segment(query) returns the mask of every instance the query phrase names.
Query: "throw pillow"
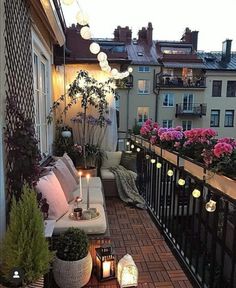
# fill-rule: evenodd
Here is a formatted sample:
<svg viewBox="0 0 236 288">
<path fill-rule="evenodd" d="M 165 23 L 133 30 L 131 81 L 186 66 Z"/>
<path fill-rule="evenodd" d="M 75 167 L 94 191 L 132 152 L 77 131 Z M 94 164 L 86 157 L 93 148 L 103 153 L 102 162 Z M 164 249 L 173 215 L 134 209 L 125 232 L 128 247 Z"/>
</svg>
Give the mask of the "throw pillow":
<svg viewBox="0 0 236 288">
<path fill-rule="evenodd" d="M 66 198 L 68 202 L 72 201 L 74 199 L 73 195 L 73 191 L 77 188 L 77 184 L 74 178 L 64 162 L 63 163 L 62 159 L 58 159 L 55 163 L 54 165 L 54 169 L 53 171 L 57 177 L 65 194 Z"/>
<path fill-rule="evenodd" d="M 42 198 L 46 198 L 48 205 L 49 203 L 48 219 L 55 220 L 56 220 L 63 216 L 68 211 L 69 207 L 69 206 L 66 200 L 65 195 L 59 182 L 56 176 L 53 171 L 50 171 L 47 175 L 40 178 L 39 181 L 36 186 L 36 190 L 38 193 L 42 193 Z"/>
<path fill-rule="evenodd" d="M 67 153 L 64 153 L 63 157 L 61 158 L 62 160 L 66 165 L 68 169 L 69 169 L 77 184 L 79 184 L 79 182 L 78 171 L 76 169 L 72 160 Z"/>
<path fill-rule="evenodd" d="M 106 152 L 106 154 L 102 164 L 102 168 L 109 168 L 111 167 L 120 165 L 121 156 L 122 152 L 120 151 L 116 151 L 118 152 Z"/>
<path fill-rule="evenodd" d="M 121 160 L 120 165 L 121 165 L 127 169 L 128 170 L 130 170 L 136 173 L 137 173 L 137 157 L 136 153 L 132 153 L 124 151 L 123 151 L 121 156 Z"/>
</svg>

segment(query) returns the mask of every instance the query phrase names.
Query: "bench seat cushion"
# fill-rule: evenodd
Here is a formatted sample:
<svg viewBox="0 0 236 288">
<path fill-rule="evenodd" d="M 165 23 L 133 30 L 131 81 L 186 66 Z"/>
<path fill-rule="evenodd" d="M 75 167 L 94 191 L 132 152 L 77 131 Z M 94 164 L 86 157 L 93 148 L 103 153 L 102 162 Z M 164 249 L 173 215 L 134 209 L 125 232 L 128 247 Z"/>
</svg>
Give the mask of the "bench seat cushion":
<svg viewBox="0 0 236 288">
<path fill-rule="evenodd" d="M 103 180 L 115 180 L 115 176 L 114 173 L 112 173 L 109 169 L 105 168 L 102 168 L 100 169 L 101 177 Z"/>
<path fill-rule="evenodd" d="M 102 205 L 98 204 L 91 204 L 90 206 L 91 208 L 95 207 L 99 211 L 100 215 L 99 217 L 91 220 L 81 220 L 77 221 L 71 220 L 68 215 L 72 212 L 74 207 L 73 204 L 70 204 L 70 207 L 68 212 L 61 218 L 56 222 L 54 229 L 53 234 L 59 234 L 66 231 L 69 227 L 74 227 L 82 229 L 86 234 L 103 234 L 105 233 L 107 229 L 107 225 L 105 213 L 104 208 Z M 86 209 L 86 206 L 87 205 L 83 204 L 79 206 L 83 208 L 84 209 Z"/>
<path fill-rule="evenodd" d="M 92 204 L 99 204 L 104 205 L 104 199 L 103 194 L 101 188 L 94 187 L 90 187 L 90 191 L 89 196 L 90 194 L 90 201 L 88 201 Z M 86 204 L 87 202 L 87 187 L 82 187 L 82 195 L 83 201 L 82 203 Z M 80 196 L 80 191 L 78 187 L 73 193 L 74 197 L 79 196 Z"/>
</svg>

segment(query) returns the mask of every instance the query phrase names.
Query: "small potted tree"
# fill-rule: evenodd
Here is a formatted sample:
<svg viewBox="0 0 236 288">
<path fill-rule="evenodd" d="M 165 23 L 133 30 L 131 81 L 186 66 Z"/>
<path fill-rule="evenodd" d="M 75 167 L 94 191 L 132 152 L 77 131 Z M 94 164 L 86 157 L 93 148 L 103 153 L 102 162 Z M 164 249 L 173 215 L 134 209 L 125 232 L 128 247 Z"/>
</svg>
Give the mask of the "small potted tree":
<svg viewBox="0 0 236 288">
<path fill-rule="evenodd" d="M 55 245 L 56 251 L 56 256 L 53 265 L 53 271 L 54 279 L 57 285 L 61 288 L 78 288 L 82 287 L 87 284 L 91 276 L 92 268 L 92 259 L 91 255 L 89 251 L 89 242 L 88 237 L 85 232 L 77 228 L 69 228 L 68 230 L 60 235 Z"/>
<path fill-rule="evenodd" d="M 20 199 L 17 203 L 13 197 L 10 215 L 10 220 L 5 237 L 2 244 L 1 257 L 1 264 L 0 269 L 7 283 L 12 281 L 11 275 L 11 271 L 17 267 L 21 269 L 23 273 L 22 282 L 23 287 L 43 287 L 43 275 L 48 272 L 53 255 L 49 250 L 47 241 L 44 235 L 44 230 L 43 217 L 38 205 L 35 191 L 26 184 L 23 187 L 23 191 Z"/>
</svg>

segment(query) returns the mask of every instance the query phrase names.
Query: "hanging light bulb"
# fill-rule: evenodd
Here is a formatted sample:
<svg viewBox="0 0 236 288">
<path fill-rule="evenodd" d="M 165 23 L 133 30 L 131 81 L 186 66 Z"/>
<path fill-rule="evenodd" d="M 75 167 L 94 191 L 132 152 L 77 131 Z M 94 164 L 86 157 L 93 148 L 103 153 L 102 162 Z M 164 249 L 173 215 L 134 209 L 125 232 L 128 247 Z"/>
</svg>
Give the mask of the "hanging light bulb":
<svg viewBox="0 0 236 288">
<path fill-rule="evenodd" d="M 167 171 L 167 175 L 170 177 L 172 177 L 174 173 L 172 169 L 170 169 Z"/>
<path fill-rule="evenodd" d="M 181 178 L 178 180 L 178 184 L 181 186 L 184 186 L 185 184 L 185 180 Z"/>
<path fill-rule="evenodd" d="M 150 156 L 148 154 L 145 156 L 146 160 L 150 159 Z"/>
<path fill-rule="evenodd" d="M 211 199 L 210 198 L 209 202 L 207 202 L 205 207 L 208 212 L 214 212 L 216 209 L 216 201 L 215 201 Z"/>
<path fill-rule="evenodd" d="M 83 26 L 88 25 L 89 23 L 89 18 L 87 14 L 81 11 L 78 11 L 77 15 L 76 13 L 76 19 L 79 24 Z"/>
<path fill-rule="evenodd" d="M 131 148 L 132 149 L 134 149 L 134 145 L 132 143 Z"/>
<path fill-rule="evenodd" d="M 81 37 L 86 40 L 89 40 L 91 37 L 91 32 L 89 27 L 87 26 L 85 26 L 81 28 L 80 33 Z"/>
<path fill-rule="evenodd" d="M 139 151 L 140 153 L 140 148 L 139 147 L 136 149 L 138 153 Z"/>
<path fill-rule="evenodd" d="M 162 166 L 162 165 L 159 161 L 156 165 L 156 166 L 159 170 Z"/>
<path fill-rule="evenodd" d="M 111 71 L 111 67 L 109 65 L 105 67 L 104 66 L 103 71 L 107 72 L 110 72 Z"/>
<path fill-rule="evenodd" d="M 100 45 L 98 43 L 94 42 L 92 43 L 91 43 L 89 48 L 91 53 L 94 54 L 98 54 L 100 51 Z"/>
<path fill-rule="evenodd" d="M 149 161 L 153 164 L 157 163 L 156 162 L 156 158 L 155 160 L 154 158 Z"/>
<path fill-rule="evenodd" d="M 118 70 L 115 68 L 114 67 L 111 71 L 111 73 L 113 77 L 117 75 L 118 74 Z"/>
<path fill-rule="evenodd" d="M 62 0 L 62 3 L 66 5 L 70 5 L 73 4 L 74 0 Z"/>
<path fill-rule="evenodd" d="M 102 61 L 100 61 L 99 64 L 101 68 L 104 67 L 108 67 L 109 65 L 108 61 L 106 60 Z"/>
<path fill-rule="evenodd" d="M 128 68 L 128 72 L 131 73 L 133 72 L 133 68 L 129 66 Z"/>
<path fill-rule="evenodd" d="M 101 62 L 107 60 L 107 56 L 106 53 L 102 52 L 100 52 L 97 56 L 98 61 Z"/>
<path fill-rule="evenodd" d="M 192 192 L 192 196 L 195 198 L 199 198 L 201 195 L 201 194 L 200 190 L 199 190 L 195 188 Z"/>
<path fill-rule="evenodd" d="M 123 78 L 125 78 L 129 76 L 129 72 L 127 71 L 122 73 L 123 74 Z"/>
</svg>

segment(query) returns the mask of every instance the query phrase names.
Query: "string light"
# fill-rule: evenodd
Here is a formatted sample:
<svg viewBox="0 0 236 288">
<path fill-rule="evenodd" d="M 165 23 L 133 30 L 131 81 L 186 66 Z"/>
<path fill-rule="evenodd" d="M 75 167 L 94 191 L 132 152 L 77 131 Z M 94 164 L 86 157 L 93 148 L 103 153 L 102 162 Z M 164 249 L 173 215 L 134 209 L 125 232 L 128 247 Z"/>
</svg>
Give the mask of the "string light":
<svg viewBox="0 0 236 288">
<path fill-rule="evenodd" d="M 91 43 L 89 48 L 91 53 L 94 54 L 98 54 L 100 51 L 100 45 L 98 43 L 94 42 L 92 43 Z"/>
<path fill-rule="evenodd" d="M 134 145 L 132 143 L 131 148 L 132 149 L 134 149 Z"/>
<path fill-rule="evenodd" d="M 192 196 L 195 198 L 199 198 L 201 195 L 201 191 L 195 188 L 192 192 Z"/>
<path fill-rule="evenodd" d="M 91 37 L 91 32 L 89 27 L 87 26 L 85 26 L 81 28 L 80 33 L 81 37 L 86 40 L 89 40 Z"/>
<path fill-rule="evenodd" d="M 174 173 L 172 169 L 170 169 L 167 171 L 167 175 L 170 177 L 172 177 Z"/>
<path fill-rule="evenodd" d="M 215 201 L 211 199 L 210 198 L 209 202 L 207 202 L 205 207 L 208 212 L 214 212 L 216 209 L 216 201 Z"/>
<path fill-rule="evenodd" d="M 126 145 L 129 146 L 130 144 L 129 140 L 128 142 L 127 140 Z"/>
<path fill-rule="evenodd" d="M 73 4 L 74 0 L 62 0 L 62 3 L 69 6 L 69 5 Z"/>
<path fill-rule="evenodd" d="M 136 152 L 140 152 L 140 148 L 135 149 L 138 151 Z"/>
<path fill-rule="evenodd" d="M 185 180 L 181 178 L 178 180 L 178 184 L 181 186 L 184 186 L 185 184 Z"/>
<path fill-rule="evenodd" d="M 149 161 L 153 164 L 157 163 L 156 162 L 156 159 L 152 159 Z"/>
<path fill-rule="evenodd" d="M 133 72 L 133 68 L 129 66 L 127 70 L 130 74 L 131 73 Z"/>
<path fill-rule="evenodd" d="M 159 161 L 156 165 L 156 166 L 159 170 L 162 166 L 162 165 Z"/>
<path fill-rule="evenodd" d="M 89 23 L 89 18 L 87 14 L 81 11 L 78 11 L 77 15 L 76 13 L 76 19 L 79 24 L 83 26 L 88 25 Z"/>
<path fill-rule="evenodd" d="M 148 154 L 145 156 L 146 160 L 150 159 L 150 156 Z"/>
</svg>

